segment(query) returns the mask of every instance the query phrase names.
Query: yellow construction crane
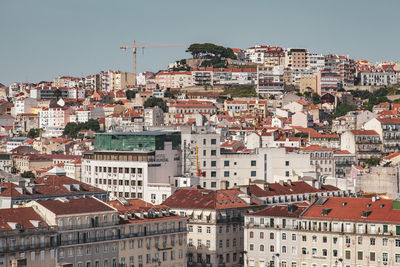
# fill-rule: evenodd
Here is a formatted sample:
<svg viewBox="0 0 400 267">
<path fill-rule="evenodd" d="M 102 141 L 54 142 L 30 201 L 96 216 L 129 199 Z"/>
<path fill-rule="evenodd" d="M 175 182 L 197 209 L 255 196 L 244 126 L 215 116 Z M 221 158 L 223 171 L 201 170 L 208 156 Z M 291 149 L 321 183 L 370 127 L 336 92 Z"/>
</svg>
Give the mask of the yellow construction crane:
<svg viewBox="0 0 400 267">
<path fill-rule="evenodd" d="M 169 44 L 151 45 L 143 45 L 137 46 L 136 44 L 136 40 L 133 41 L 133 46 L 129 47 L 125 46 L 120 46 L 120 49 L 123 50 L 128 50 L 132 49 L 133 57 L 133 64 L 134 82 L 135 87 L 137 85 L 136 74 L 137 76 L 136 69 L 136 57 L 137 49 L 151 48 L 164 48 L 181 47 L 185 47 L 188 45 L 184 44 Z"/>
</svg>

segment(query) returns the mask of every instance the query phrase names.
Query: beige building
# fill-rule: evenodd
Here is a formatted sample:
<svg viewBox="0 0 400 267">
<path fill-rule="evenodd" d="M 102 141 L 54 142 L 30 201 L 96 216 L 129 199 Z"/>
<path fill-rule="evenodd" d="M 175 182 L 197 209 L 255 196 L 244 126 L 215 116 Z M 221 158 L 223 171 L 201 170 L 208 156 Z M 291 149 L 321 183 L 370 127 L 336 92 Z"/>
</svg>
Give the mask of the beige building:
<svg viewBox="0 0 400 267">
<path fill-rule="evenodd" d="M 299 89 L 300 93 L 310 92 L 311 94 L 317 92 L 317 79 L 315 75 L 301 75 L 301 76 L 298 82 Z"/>
<path fill-rule="evenodd" d="M 285 55 L 285 62 L 286 68 L 297 69 L 302 69 L 309 68 L 310 66 L 310 60 L 309 53 L 307 49 L 301 48 L 288 48 Z"/>
<path fill-rule="evenodd" d="M 110 88 L 111 91 L 117 91 L 126 89 L 129 86 L 134 86 L 135 84 L 135 74 L 127 72 L 117 71 L 112 71 L 109 76 Z"/>
<path fill-rule="evenodd" d="M 400 205 L 398 201 L 375 198 L 322 197 L 305 209 L 300 206 L 289 205 L 273 207 L 245 216 L 245 253 L 247 257 L 244 262 L 246 266 L 314 267 L 326 267 L 330 266 L 339 267 L 378 266 L 400 266 Z"/>
<path fill-rule="evenodd" d="M 181 188 L 166 200 L 163 204 L 168 206 L 175 212 L 180 215 L 188 217 L 188 233 L 187 238 L 188 248 L 188 252 L 187 256 L 188 266 L 237 266 L 243 264 L 243 215 L 248 212 L 253 210 L 257 210 L 264 207 L 247 195 L 242 193 L 236 189 L 211 191 L 213 190 L 189 188 Z"/>
</svg>

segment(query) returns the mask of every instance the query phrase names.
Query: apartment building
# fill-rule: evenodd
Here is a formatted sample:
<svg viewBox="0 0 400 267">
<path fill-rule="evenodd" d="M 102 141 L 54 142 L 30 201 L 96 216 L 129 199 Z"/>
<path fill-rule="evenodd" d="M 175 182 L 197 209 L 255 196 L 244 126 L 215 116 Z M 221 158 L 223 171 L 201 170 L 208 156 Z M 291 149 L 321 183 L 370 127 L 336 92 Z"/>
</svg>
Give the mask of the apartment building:
<svg viewBox="0 0 400 267">
<path fill-rule="evenodd" d="M 39 111 L 39 127 L 43 129 L 50 128 L 64 128 L 69 121 L 69 117 L 73 112 L 74 111 L 70 108 L 56 107 L 58 108 L 43 108 L 43 109 Z"/>
<path fill-rule="evenodd" d="M 177 132 L 153 131 L 145 131 L 141 132 L 97 134 L 95 138 L 95 150 L 84 153 L 82 161 L 82 181 L 108 191 L 113 197 L 138 198 L 154 204 L 159 204 L 169 196 L 172 192 L 171 184 L 173 184 L 174 176 L 181 176 L 181 156 L 180 145 L 181 135 Z"/>
<path fill-rule="evenodd" d="M 341 266 L 345 267 L 360 266 L 400 266 L 400 228 L 398 224 L 400 218 L 399 203 L 394 200 L 374 198 L 322 197 L 306 208 L 300 205 L 290 205 L 269 207 L 263 210 L 245 215 L 245 251 L 248 256 L 245 260 L 245 266 L 290 266 L 294 267 L 301 266 Z M 267 257 L 261 256 L 267 254 Z"/>
<path fill-rule="evenodd" d="M 155 79 L 156 84 L 158 85 L 160 89 L 183 88 L 193 86 L 192 73 L 189 71 L 176 71 L 174 72 L 160 72 L 156 74 Z"/>
<path fill-rule="evenodd" d="M 308 205 L 305 202 L 300 204 L 278 205 L 261 210 L 256 212 L 245 214 L 244 241 L 245 256 L 244 263 L 244 267 L 268 267 L 272 266 L 293 267 L 302 266 L 300 257 L 301 253 L 299 245 L 299 240 L 301 237 L 297 231 L 299 217 L 304 211 Z"/>
<path fill-rule="evenodd" d="M 286 68 L 299 69 L 305 69 L 310 67 L 310 58 L 309 53 L 307 49 L 301 48 L 289 48 L 286 50 L 285 59 L 285 66 Z"/>
<path fill-rule="evenodd" d="M 320 175 L 330 176 L 334 176 L 334 168 L 333 153 L 332 149 L 315 145 L 310 146 L 299 149 L 302 153 L 310 155 L 310 159 L 311 165 L 313 165 L 319 178 Z"/>
<path fill-rule="evenodd" d="M 362 72 L 358 72 L 358 78 L 360 81 L 360 85 L 367 86 L 387 86 L 394 85 L 398 84 L 397 77 L 395 72 L 391 72 L 375 71 L 377 72 L 371 71 L 360 71 Z"/>
<path fill-rule="evenodd" d="M 132 199 L 128 200 L 122 199 L 107 202 L 107 204 L 116 209 L 124 222 L 123 226 L 120 230 L 122 236 L 133 237 L 128 240 L 124 239 L 120 239 L 119 244 L 119 266 L 170 266 L 183 267 L 187 266 L 187 218 L 173 213 L 170 210 L 167 206 L 155 206 L 150 203 L 137 199 Z"/>
<path fill-rule="evenodd" d="M 65 176 L 51 175 L 46 175 L 35 179 L 31 182 L 21 179 L 18 181 L 9 181 L 0 183 L 0 208 L 11 208 L 19 206 L 34 200 L 55 199 L 59 197 L 70 198 L 79 198 L 92 197 L 92 196 L 104 201 L 108 200 L 108 192 Z"/>
<path fill-rule="evenodd" d="M 282 94 L 284 89 L 284 68 L 281 66 L 275 66 L 271 67 L 257 67 L 257 92 L 259 95 L 266 96 L 271 95 Z"/>
<path fill-rule="evenodd" d="M 187 241 L 188 247 L 187 262 L 188 266 L 237 266 L 243 264 L 243 252 L 244 248 L 243 231 L 243 215 L 248 212 L 257 210 L 263 207 L 257 201 L 236 189 L 222 190 L 215 191 L 211 190 L 190 188 L 180 188 L 162 204 L 167 206 L 178 215 L 180 215 L 188 217 L 188 228 Z"/>
<path fill-rule="evenodd" d="M 400 151 L 400 134 L 397 132 L 400 128 L 400 118 L 374 118 L 364 124 L 364 129 L 369 130 L 373 130 L 377 132 L 382 142 L 382 146 L 381 150 L 384 155 L 391 153 Z"/>
<path fill-rule="evenodd" d="M 295 152 L 289 152 L 284 148 L 268 148 L 246 149 L 239 141 L 233 141 L 221 142 L 221 135 L 214 132 L 208 129 L 203 128 L 196 131 L 192 131 L 182 134 L 182 142 L 184 154 L 184 173 L 200 176 L 200 185 L 205 188 L 214 189 L 228 188 L 239 185 L 247 184 L 251 180 L 261 180 L 269 182 L 276 182 L 289 179 L 298 180 L 300 177 L 307 176 L 315 177 L 315 171 L 314 167 L 310 165 L 310 159 L 302 154 Z"/>
<path fill-rule="evenodd" d="M 156 107 L 149 108 L 145 108 L 144 111 L 144 125 L 145 127 L 158 126 L 162 126 L 164 123 L 164 114 L 162 109 L 156 106 Z"/>
<path fill-rule="evenodd" d="M 379 134 L 374 130 L 352 130 L 350 131 L 345 131 L 341 136 L 341 150 L 346 150 L 356 155 L 355 163 L 358 165 L 362 165 L 365 164 L 365 161 L 372 158 L 381 158 L 381 151 L 382 143 Z"/>
<path fill-rule="evenodd" d="M 274 183 L 259 182 L 257 181 L 253 182 L 249 185 L 243 185 L 238 187 L 240 191 L 245 193 L 256 199 L 256 200 L 269 206 L 293 204 L 308 202 L 313 200 L 322 196 L 348 196 L 349 192 L 330 185 L 325 185 L 321 183 L 315 183 L 317 185 L 315 186 L 310 185 L 309 182 L 314 184 L 314 181 L 294 181 L 289 180 L 285 181 L 281 180 L 281 181 Z"/>
<path fill-rule="evenodd" d="M 264 66 L 266 67 L 281 66 L 285 66 L 285 50 L 281 47 L 268 47 L 264 54 Z"/>
<path fill-rule="evenodd" d="M 6 208 L 0 209 L 1 226 L 0 235 L 0 266 L 4 267 L 13 266 L 30 266 L 34 267 L 51 266 L 55 266 L 57 261 L 56 259 L 57 235 L 57 227 L 51 226 L 31 207 L 26 207 L 22 208 Z M 16 265 L 18 261 L 26 265 Z"/>
<path fill-rule="evenodd" d="M 351 171 L 352 166 L 356 165 L 356 154 L 350 152 L 346 150 L 342 150 L 340 151 L 334 151 L 333 153 L 334 167 L 334 173 L 335 177 L 340 178 L 345 178 L 349 176 Z"/>
</svg>

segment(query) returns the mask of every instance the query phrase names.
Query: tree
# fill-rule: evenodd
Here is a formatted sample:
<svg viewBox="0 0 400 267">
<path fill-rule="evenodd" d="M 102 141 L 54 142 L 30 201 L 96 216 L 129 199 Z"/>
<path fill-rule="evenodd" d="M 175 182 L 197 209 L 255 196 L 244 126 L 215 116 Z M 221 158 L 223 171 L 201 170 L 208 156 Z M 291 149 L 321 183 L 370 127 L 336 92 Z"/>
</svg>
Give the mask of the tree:
<svg viewBox="0 0 400 267">
<path fill-rule="evenodd" d="M 101 129 L 100 128 L 99 121 L 94 119 L 90 119 L 86 122 L 85 122 L 82 128 L 87 130 L 91 130 L 97 132 Z"/>
<path fill-rule="evenodd" d="M 314 104 L 319 104 L 320 102 L 320 97 L 317 93 L 313 93 L 312 98 L 313 105 Z"/>
<path fill-rule="evenodd" d="M 126 92 L 126 96 L 128 100 L 135 98 L 136 92 L 132 90 L 127 90 Z"/>
<path fill-rule="evenodd" d="M 67 135 L 73 138 L 76 138 L 78 133 L 80 130 L 80 129 L 77 123 L 73 122 L 69 122 L 65 127 L 63 133 L 65 135 Z"/>
<path fill-rule="evenodd" d="M 35 176 L 33 172 L 31 171 L 26 171 L 22 173 L 21 176 L 21 177 L 26 178 L 35 178 Z"/>
<path fill-rule="evenodd" d="M 41 129 L 37 128 L 32 128 L 28 133 L 27 137 L 28 135 L 28 137 L 33 139 L 39 137 L 41 132 Z"/>
<path fill-rule="evenodd" d="M 349 112 L 350 111 L 358 110 L 356 106 L 354 106 L 341 103 L 338 105 L 337 106 L 334 115 L 335 118 L 343 116 Z"/>
<path fill-rule="evenodd" d="M 144 106 L 145 108 L 158 106 L 159 107 L 165 112 L 167 112 L 167 107 L 166 100 L 165 102 L 162 98 L 158 98 L 153 97 L 149 98 L 144 102 Z"/>
<path fill-rule="evenodd" d="M 367 167 L 375 166 L 379 165 L 381 160 L 380 158 L 370 158 L 371 159 L 368 159 L 364 162 L 369 166 Z"/>
<path fill-rule="evenodd" d="M 234 53 L 231 48 L 227 48 L 210 43 L 206 43 L 200 44 L 196 43 L 190 45 L 186 51 L 192 54 L 193 58 L 197 58 L 208 59 L 202 62 L 203 67 L 207 66 L 211 66 L 215 68 L 220 68 L 225 67 L 226 63 L 226 59 L 230 58 L 231 59 L 238 59 Z"/>
</svg>

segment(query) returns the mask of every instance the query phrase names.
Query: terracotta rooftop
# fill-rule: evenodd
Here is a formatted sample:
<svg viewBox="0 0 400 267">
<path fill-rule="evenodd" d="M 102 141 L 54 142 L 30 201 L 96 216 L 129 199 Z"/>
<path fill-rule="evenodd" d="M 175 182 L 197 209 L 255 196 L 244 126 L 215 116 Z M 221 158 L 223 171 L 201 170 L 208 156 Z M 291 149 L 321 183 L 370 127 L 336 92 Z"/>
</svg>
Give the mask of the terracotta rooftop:
<svg viewBox="0 0 400 267">
<path fill-rule="evenodd" d="M 168 198 L 164 201 L 163 205 L 165 205 L 171 208 L 182 208 L 205 209 L 210 209 L 214 210 L 247 207 L 255 205 L 261 205 L 255 200 L 251 198 L 251 204 L 249 204 L 239 196 L 243 194 L 238 189 L 218 190 L 214 191 L 212 190 L 192 188 L 181 188 Z"/>
<path fill-rule="evenodd" d="M 115 211 L 114 209 L 107 205 L 103 202 L 95 198 L 80 198 L 78 199 L 69 199 L 65 201 L 62 201 L 58 199 L 52 200 L 38 201 L 38 203 L 49 210 L 57 215 L 79 214 L 83 213 L 87 213 L 106 212 Z"/>
<path fill-rule="evenodd" d="M 322 197 L 309 208 L 302 216 L 304 218 L 329 220 L 354 221 L 398 223 L 400 222 L 400 209 L 393 209 L 393 200 L 385 199 L 379 199 L 374 202 L 372 198 L 357 198 L 335 197 Z M 328 211 L 327 215 L 323 210 Z"/>
<path fill-rule="evenodd" d="M 14 228 L 8 223 L 17 223 L 23 228 L 35 228 L 36 226 L 32 224 L 34 223 L 31 221 L 39 221 L 43 226 L 47 226 L 47 225 L 43 219 L 35 212 L 33 208 L 29 207 L 26 207 L 22 208 L 18 208 L 0 209 L 0 230 L 9 230 Z"/>
<path fill-rule="evenodd" d="M 287 217 L 298 218 L 301 214 L 307 207 L 304 204 L 300 206 L 300 205 L 293 204 L 291 205 L 278 205 L 271 207 L 266 208 L 262 210 L 247 214 L 247 216 L 258 216 L 277 217 Z"/>
</svg>

